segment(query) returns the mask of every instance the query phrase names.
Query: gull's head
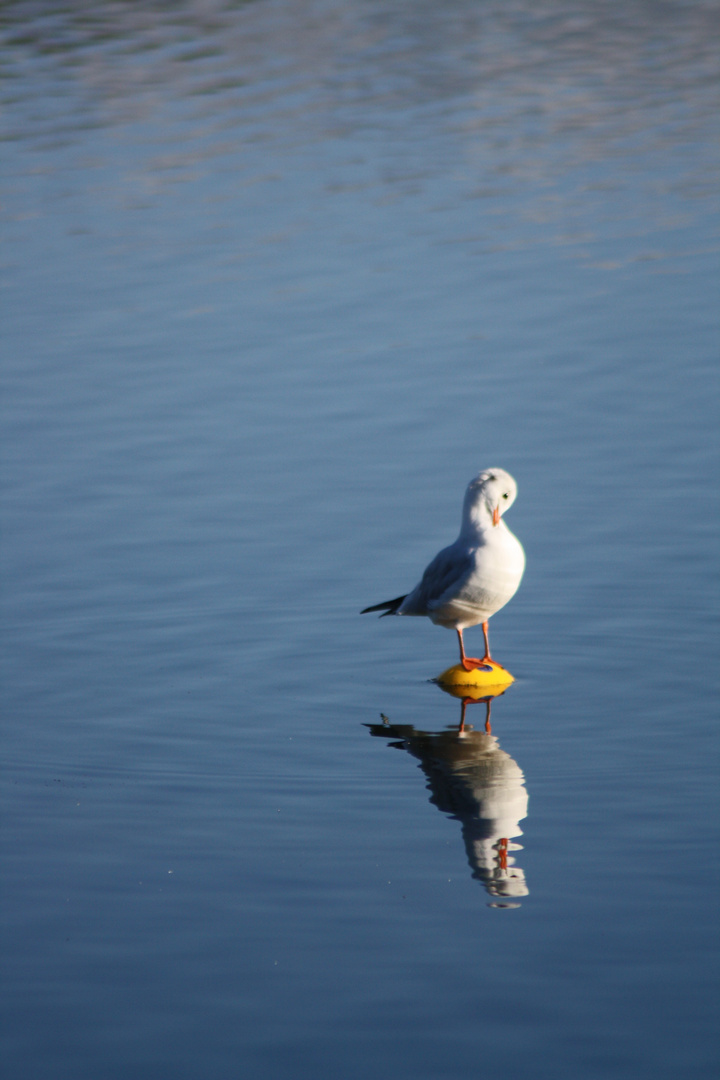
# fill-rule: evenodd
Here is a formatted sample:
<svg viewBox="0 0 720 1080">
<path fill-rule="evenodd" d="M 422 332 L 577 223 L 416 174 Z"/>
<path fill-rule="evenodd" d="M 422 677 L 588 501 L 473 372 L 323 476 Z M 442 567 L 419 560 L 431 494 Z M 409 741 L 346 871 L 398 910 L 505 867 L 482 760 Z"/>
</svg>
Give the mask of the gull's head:
<svg viewBox="0 0 720 1080">
<path fill-rule="evenodd" d="M 493 525 L 497 525 L 505 511 L 512 505 L 517 495 L 517 485 L 513 477 L 502 468 L 484 469 L 468 486 L 465 501 L 465 514 L 473 518 L 489 516 Z"/>
</svg>

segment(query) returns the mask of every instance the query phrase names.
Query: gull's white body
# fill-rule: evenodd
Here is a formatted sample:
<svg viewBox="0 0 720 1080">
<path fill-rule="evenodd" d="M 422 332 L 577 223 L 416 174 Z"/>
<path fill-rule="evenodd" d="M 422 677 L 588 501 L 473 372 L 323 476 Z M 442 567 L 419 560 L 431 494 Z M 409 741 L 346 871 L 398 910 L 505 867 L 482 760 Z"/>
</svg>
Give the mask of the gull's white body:
<svg viewBox="0 0 720 1080">
<path fill-rule="evenodd" d="M 515 498 L 517 487 L 512 477 L 501 469 L 485 471 L 469 485 L 466 495 L 460 534 L 453 544 L 439 552 L 426 569 L 420 582 L 398 608 L 396 614 L 426 616 L 435 623 L 451 629 L 464 629 L 486 621 L 509 601 L 518 589 L 525 567 L 525 555 L 521 544 L 501 518 L 495 526 L 488 503 L 498 504 L 489 488 L 501 487 L 500 500 L 506 490 L 510 496 L 505 502 L 508 507 Z M 495 482 L 477 483 L 489 474 L 496 478 Z"/>
<path fill-rule="evenodd" d="M 516 499 L 517 486 L 510 474 L 501 469 L 488 469 L 480 473 L 468 486 L 465 496 L 460 534 L 454 543 L 440 551 L 427 567 L 420 582 L 406 597 L 367 610 L 387 609 L 386 614 L 425 616 L 435 623 L 459 632 L 462 652 L 462 630 L 486 621 L 510 600 L 518 589 L 525 567 L 525 554 L 520 542 L 507 527 L 500 516 Z"/>
</svg>

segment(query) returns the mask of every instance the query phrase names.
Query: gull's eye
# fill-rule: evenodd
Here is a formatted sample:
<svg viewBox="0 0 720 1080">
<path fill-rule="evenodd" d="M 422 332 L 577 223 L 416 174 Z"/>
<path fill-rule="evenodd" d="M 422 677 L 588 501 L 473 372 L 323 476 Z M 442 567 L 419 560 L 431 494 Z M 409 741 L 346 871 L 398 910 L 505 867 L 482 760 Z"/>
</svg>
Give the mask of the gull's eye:
<svg viewBox="0 0 720 1080">
<path fill-rule="evenodd" d="M 509 497 L 509 493 L 504 493 L 502 497 L 505 499 L 508 499 Z"/>
</svg>

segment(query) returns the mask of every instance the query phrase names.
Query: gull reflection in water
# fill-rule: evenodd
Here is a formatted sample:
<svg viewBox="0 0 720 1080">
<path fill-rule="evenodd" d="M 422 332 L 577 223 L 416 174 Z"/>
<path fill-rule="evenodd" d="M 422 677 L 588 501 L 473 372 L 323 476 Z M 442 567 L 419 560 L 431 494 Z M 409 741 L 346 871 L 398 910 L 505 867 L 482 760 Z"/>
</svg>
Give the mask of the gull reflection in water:
<svg viewBox="0 0 720 1080">
<path fill-rule="evenodd" d="M 489 907 L 520 907 L 516 900 L 529 894 L 523 870 L 516 865 L 513 853 L 522 850 L 522 845 L 511 841 L 523 834 L 519 824 L 527 816 L 528 796 L 522 771 L 514 759 L 500 747 L 497 737 L 492 734 L 490 722 L 490 697 L 479 699 L 464 697 L 461 703 L 460 725 L 437 732 L 420 730 L 411 725 L 394 724 L 382 713 L 382 724 L 367 725 L 372 735 L 393 739 L 389 746 L 405 750 L 418 760 L 427 778 L 431 802 L 442 812 L 450 815 L 461 823 L 463 839 L 473 878 L 481 882 L 494 901 Z M 466 711 L 470 705 L 484 709 L 484 730 L 476 730 L 466 719 Z"/>
</svg>

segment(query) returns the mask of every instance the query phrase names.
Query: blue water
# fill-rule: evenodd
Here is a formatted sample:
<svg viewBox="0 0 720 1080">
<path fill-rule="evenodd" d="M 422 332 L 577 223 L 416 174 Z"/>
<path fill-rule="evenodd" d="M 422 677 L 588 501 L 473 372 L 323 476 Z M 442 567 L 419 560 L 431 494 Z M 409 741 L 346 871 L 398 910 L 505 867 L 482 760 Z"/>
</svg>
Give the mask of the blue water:
<svg viewBox="0 0 720 1080">
<path fill-rule="evenodd" d="M 10 3 L 3 8 L 5 84 L 3 353 L 5 1074 L 12 1080 L 225 1080 L 229 1077 L 440 1080 L 501 1074 L 511 1080 L 714 1078 L 717 1062 L 717 663 L 718 103 L 716 2 L 512 2 L 197 1 L 172 5 Z M 520 486 L 507 522 L 526 547 L 528 570 L 516 598 L 490 621 L 492 651 L 517 680 L 492 706 L 470 704 L 459 734 L 460 704 L 430 680 L 456 660 L 456 637 L 424 620 L 359 618 L 360 608 L 410 590 L 435 552 L 456 537 L 465 484 L 485 466 L 508 468 Z"/>
</svg>

